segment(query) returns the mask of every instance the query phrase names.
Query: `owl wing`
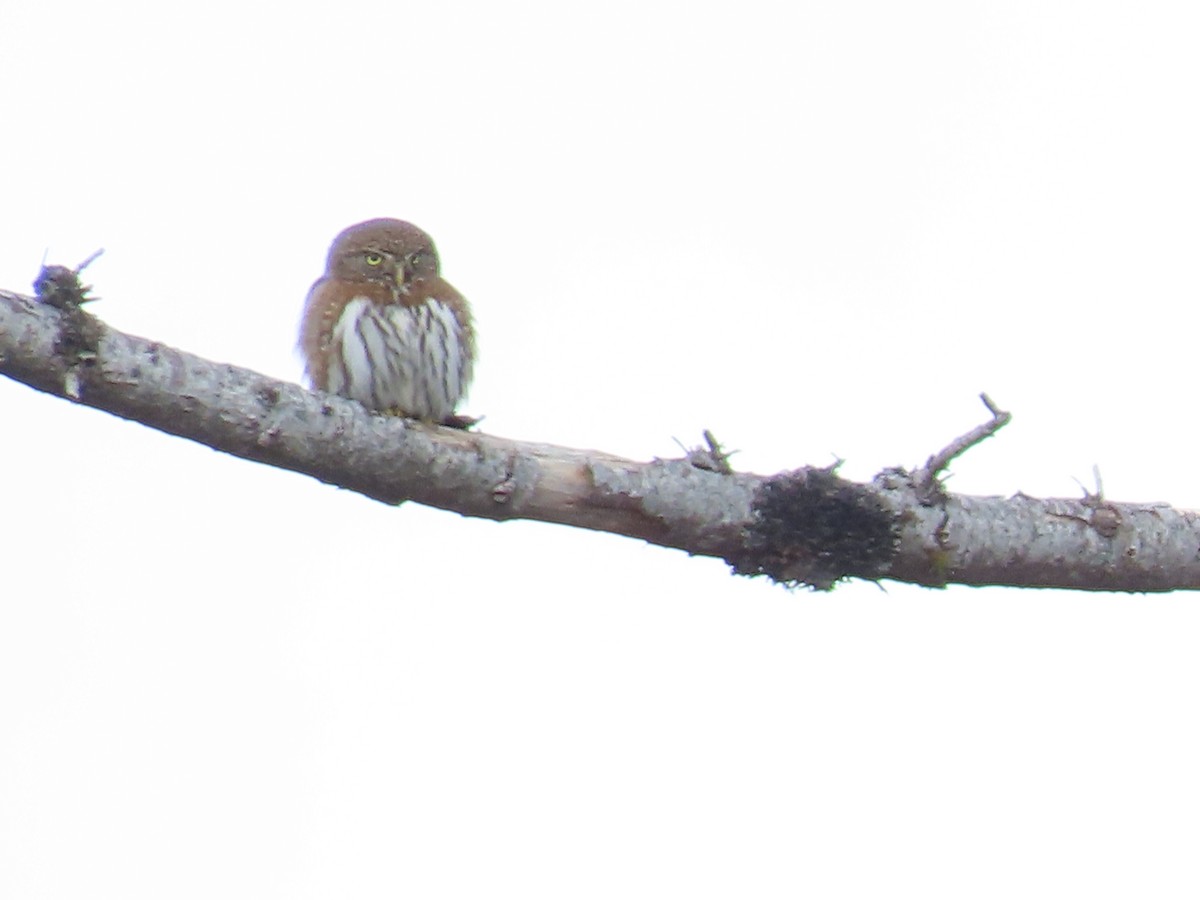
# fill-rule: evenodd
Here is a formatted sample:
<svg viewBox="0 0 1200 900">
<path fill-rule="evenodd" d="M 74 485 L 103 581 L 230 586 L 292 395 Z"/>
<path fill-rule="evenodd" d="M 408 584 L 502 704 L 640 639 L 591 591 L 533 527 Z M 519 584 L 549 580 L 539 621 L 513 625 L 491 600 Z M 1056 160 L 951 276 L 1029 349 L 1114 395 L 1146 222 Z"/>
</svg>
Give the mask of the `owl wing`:
<svg viewBox="0 0 1200 900">
<path fill-rule="evenodd" d="M 331 339 L 335 325 L 349 299 L 343 297 L 342 285 L 330 278 L 322 278 L 311 286 L 305 302 L 299 335 L 298 348 L 305 362 L 305 377 L 312 389 L 328 390 L 328 367 Z"/>
<path fill-rule="evenodd" d="M 338 322 L 349 303 L 356 298 L 365 298 L 381 305 L 391 302 L 391 294 L 386 286 L 374 283 L 342 280 L 325 275 L 310 288 L 305 304 L 299 335 L 298 348 L 305 361 L 305 374 L 311 389 L 329 391 L 329 367 L 332 350 L 332 339 Z"/>
</svg>

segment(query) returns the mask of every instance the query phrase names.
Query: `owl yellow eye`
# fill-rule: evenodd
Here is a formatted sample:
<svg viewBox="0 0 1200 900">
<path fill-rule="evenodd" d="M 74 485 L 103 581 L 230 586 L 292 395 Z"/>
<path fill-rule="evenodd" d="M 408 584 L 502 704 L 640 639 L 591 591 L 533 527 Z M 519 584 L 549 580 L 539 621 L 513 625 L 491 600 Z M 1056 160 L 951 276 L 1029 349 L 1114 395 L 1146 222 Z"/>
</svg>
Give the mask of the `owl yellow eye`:
<svg viewBox="0 0 1200 900">
<path fill-rule="evenodd" d="M 373 267 L 381 265 L 383 261 L 382 255 L 377 253 L 369 252 L 365 254 L 365 260 L 368 265 Z"/>
</svg>

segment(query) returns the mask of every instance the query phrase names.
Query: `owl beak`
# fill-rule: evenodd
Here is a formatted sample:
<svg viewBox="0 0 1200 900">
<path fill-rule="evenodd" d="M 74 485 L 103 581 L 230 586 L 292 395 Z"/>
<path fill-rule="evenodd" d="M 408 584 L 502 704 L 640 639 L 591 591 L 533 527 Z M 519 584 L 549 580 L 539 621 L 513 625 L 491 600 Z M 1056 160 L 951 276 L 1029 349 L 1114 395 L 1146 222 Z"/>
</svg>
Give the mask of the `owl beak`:
<svg viewBox="0 0 1200 900">
<path fill-rule="evenodd" d="M 401 262 L 396 264 L 396 289 L 402 294 L 408 294 L 408 289 L 409 273 L 408 266 Z"/>
</svg>

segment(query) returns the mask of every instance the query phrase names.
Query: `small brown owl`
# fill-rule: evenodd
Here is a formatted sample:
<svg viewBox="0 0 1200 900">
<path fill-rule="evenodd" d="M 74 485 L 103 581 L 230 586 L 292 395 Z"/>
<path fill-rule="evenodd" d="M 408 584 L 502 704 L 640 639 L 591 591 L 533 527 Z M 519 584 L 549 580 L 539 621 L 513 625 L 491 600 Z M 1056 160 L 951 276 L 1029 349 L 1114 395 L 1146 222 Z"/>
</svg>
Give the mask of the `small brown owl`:
<svg viewBox="0 0 1200 900">
<path fill-rule="evenodd" d="M 463 424 L 453 413 L 466 392 L 472 376 L 475 351 L 470 309 L 465 299 L 440 276 L 437 252 L 429 235 L 408 222 L 384 218 L 358 223 L 341 232 L 330 246 L 324 275 L 310 288 L 303 315 L 299 343 L 310 387 L 359 401 L 370 409 L 438 423 Z"/>
</svg>

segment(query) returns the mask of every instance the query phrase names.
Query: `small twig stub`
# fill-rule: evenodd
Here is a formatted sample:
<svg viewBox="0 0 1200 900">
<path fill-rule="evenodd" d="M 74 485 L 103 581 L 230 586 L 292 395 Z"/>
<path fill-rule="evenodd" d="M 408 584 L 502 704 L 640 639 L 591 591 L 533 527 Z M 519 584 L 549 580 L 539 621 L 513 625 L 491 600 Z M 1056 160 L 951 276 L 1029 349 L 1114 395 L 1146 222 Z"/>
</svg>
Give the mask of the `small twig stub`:
<svg viewBox="0 0 1200 900">
<path fill-rule="evenodd" d="M 706 447 L 688 448 L 677 441 L 685 451 L 687 460 L 693 467 L 722 474 L 732 474 L 733 470 L 728 459 L 737 451 L 726 451 L 710 430 L 706 429 L 702 432 Z"/>
<path fill-rule="evenodd" d="M 67 309 L 100 299 L 90 295 L 91 286 L 82 284 L 80 277 L 82 271 L 104 252 L 100 248 L 73 269 L 63 266 L 53 265 L 49 266 L 43 265 L 33 283 L 35 294 L 39 301 L 59 309 Z"/>
<path fill-rule="evenodd" d="M 914 484 L 921 495 L 931 498 L 939 491 L 938 476 L 946 470 L 951 462 L 971 448 L 991 436 L 1011 421 L 1011 413 L 1000 409 L 985 392 L 979 396 L 992 415 L 992 419 L 974 428 L 955 439 L 928 459 L 925 465 L 915 472 L 913 478 Z"/>
</svg>

